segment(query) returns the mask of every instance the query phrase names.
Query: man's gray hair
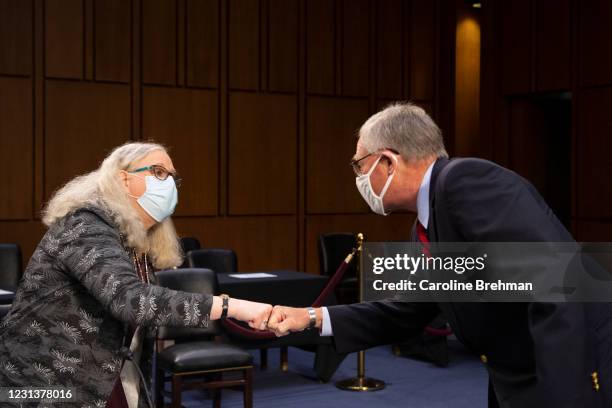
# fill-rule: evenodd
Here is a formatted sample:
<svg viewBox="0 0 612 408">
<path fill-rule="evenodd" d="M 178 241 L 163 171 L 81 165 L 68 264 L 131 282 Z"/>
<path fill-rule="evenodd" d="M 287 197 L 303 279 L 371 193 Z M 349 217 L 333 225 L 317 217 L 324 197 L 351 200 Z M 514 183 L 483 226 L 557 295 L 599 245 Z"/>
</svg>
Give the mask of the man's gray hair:
<svg viewBox="0 0 612 408">
<path fill-rule="evenodd" d="M 421 160 L 432 156 L 439 157 L 448 157 L 442 137 L 441 131 L 435 123 L 423 109 L 411 103 L 393 103 L 369 118 L 361 127 L 359 131 L 359 141 L 368 153 L 384 149 L 390 149 L 395 150 L 407 161 Z"/>
</svg>

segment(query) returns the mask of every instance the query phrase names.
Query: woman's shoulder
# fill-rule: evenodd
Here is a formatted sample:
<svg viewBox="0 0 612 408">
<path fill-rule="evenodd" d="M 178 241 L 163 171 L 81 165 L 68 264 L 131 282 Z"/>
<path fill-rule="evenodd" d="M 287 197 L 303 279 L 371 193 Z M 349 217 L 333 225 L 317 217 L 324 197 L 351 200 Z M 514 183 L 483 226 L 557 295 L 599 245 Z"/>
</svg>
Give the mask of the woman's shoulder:
<svg viewBox="0 0 612 408">
<path fill-rule="evenodd" d="M 103 208 L 91 205 L 86 205 L 72 210 L 57 220 L 54 224 L 50 226 L 48 233 L 52 235 L 65 235 L 72 231 L 91 234 L 104 233 L 120 236 L 119 231 L 114 222 L 109 212 Z"/>
</svg>

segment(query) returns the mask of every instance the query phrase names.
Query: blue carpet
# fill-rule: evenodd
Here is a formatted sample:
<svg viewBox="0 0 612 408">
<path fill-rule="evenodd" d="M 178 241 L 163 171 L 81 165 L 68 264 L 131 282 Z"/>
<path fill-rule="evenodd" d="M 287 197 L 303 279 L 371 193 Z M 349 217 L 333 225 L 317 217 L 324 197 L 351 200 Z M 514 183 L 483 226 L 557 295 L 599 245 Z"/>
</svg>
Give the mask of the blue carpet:
<svg viewBox="0 0 612 408">
<path fill-rule="evenodd" d="M 429 408 L 470 408 L 487 407 L 487 372 L 477 358 L 468 354 L 458 342 L 450 341 L 450 365 L 446 368 L 439 368 L 427 363 L 394 356 L 391 352 L 390 346 L 379 347 L 366 351 L 366 375 L 386 381 L 386 389 L 375 392 L 347 392 L 335 388 L 334 381 L 355 376 L 357 363 L 356 353 L 349 355 L 328 384 L 319 383 L 314 377 L 313 364 L 314 354 L 295 348 L 289 348 L 289 372 L 282 372 L 279 368 L 279 350 L 269 350 L 268 369 L 263 371 L 256 367 L 254 371 L 254 406 L 258 408 L 299 407 L 334 408 L 376 407 Z M 212 406 L 212 400 L 205 391 L 188 391 L 183 394 L 183 405 L 189 408 Z M 242 407 L 242 393 L 234 390 L 222 390 L 222 408 Z M 255 350 L 253 354 L 257 363 L 259 354 Z"/>
</svg>

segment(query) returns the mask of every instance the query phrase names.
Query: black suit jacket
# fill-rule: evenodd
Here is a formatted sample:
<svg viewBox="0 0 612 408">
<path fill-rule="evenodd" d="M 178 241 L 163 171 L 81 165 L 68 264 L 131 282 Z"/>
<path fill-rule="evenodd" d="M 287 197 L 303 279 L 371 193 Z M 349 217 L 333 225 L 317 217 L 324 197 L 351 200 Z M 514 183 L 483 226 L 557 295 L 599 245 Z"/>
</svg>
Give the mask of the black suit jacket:
<svg viewBox="0 0 612 408">
<path fill-rule="evenodd" d="M 611 407 L 612 371 L 612 304 L 551 303 L 422 303 L 388 300 L 330 307 L 329 312 L 337 352 L 349 352 L 404 340 L 419 333 L 441 310 L 459 339 L 469 350 L 486 357 L 486 366 L 499 406 L 508 408 L 541 407 L 562 408 Z M 428 231 L 430 242 L 560 242 L 574 240 L 532 185 L 518 174 L 486 160 L 476 159 L 441 159 L 434 164 L 430 186 L 430 213 Z M 591 374 L 598 371 L 600 391 L 594 389 Z"/>
</svg>

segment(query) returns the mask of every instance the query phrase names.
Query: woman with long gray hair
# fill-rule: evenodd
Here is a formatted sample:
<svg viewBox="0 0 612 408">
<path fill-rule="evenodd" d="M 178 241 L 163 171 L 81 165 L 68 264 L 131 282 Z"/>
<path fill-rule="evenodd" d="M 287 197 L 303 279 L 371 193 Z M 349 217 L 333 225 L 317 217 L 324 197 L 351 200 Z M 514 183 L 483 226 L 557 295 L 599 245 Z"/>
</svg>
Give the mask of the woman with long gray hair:
<svg viewBox="0 0 612 408">
<path fill-rule="evenodd" d="M 210 320 L 228 316 L 248 323 L 253 328 L 264 328 L 272 306 L 238 299 L 176 291 L 156 286 L 153 270 L 167 269 L 180 265 L 182 261 L 181 249 L 170 217 L 177 203 L 177 185 L 181 182 L 165 147 L 154 143 L 127 143 L 112 151 L 97 170 L 75 178 L 56 192 L 44 210 L 43 221 L 49 228 L 31 258 L 18 289 L 11 311 L 0 324 L 0 384 L 5 387 L 68 387 L 76 389 L 78 406 L 105 406 L 112 392 L 113 400 L 117 394 L 127 397 L 130 406 L 143 406 L 146 401 L 138 385 L 133 386 L 134 368 L 129 369 L 131 361 L 123 361 L 125 347 L 141 351 L 149 328 L 160 326 L 206 327 Z M 125 389 L 131 385 L 133 393 Z"/>
</svg>

